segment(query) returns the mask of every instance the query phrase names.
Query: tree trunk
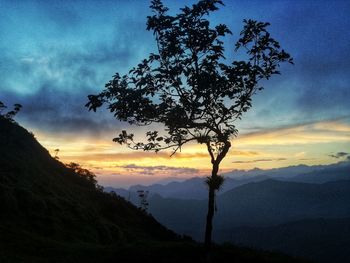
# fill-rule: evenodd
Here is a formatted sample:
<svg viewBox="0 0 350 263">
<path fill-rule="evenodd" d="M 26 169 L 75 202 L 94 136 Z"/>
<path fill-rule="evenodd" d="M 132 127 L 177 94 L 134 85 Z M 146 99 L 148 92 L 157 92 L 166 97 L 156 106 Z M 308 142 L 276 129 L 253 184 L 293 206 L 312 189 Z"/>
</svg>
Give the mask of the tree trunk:
<svg viewBox="0 0 350 263">
<path fill-rule="evenodd" d="M 210 184 L 209 186 L 209 191 L 208 206 L 208 210 L 206 222 L 205 239 L 205 249 L 208 253 L 209 252 L 211 247 L 212 233 L 212 223 L 214 214 L 215 198 L 215 190 Z M 219 168 L 219 164 L 218 163 L 214 163 L 213 165 L 211 178 L 217 176 Z"/>
<path fill-rule="evenodd" d="M 207 261 L 210 261 L 210 254 L 212 239 L 212 233 L 213 225 L 212 223 L 214 215 L 215 205 L 215 191 L 218 190 L 219 186 L 216 186 L 212 184 L 209 184 L 208 211 L 206 221 L 205 240 L 204 244 L 206 253 Z M 211 178 L 214 179 L 218 176 L 219 166 L 221 162 L 224 158 L 229 150 L 231 146 L 231 142 L 229 141 L 225 141 L 224 146 L 222 150 L 218 155 L 216 159 L 215 159 L 209 143 L 207 143 L 208 151 L 211 157 L 212 167 L 212 171 Z M 217 180 L 212 180 L 215 181 Z"/>
</svg>

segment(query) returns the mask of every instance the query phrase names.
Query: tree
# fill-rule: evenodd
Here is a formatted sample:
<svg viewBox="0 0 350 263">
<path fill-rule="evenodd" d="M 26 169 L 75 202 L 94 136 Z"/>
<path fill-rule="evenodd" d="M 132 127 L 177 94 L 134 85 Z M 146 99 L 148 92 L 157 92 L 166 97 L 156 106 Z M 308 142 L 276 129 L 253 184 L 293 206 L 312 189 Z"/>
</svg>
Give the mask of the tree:
<svg viewBox="0 0 350 263">
<path fill-rule="evenodd" d="M 58 148 L 54 150 L 55 155 L 54 158 L 58 160 L 59 160 L 58 153 L 59 153 L 59 149 Z"/>
<path fill-rule="evenodd" d="M 0 117 L 9 120 L 10 122 L 17 123 L 14 120 L 14 118 L 18 112 L 19 112 L 22 107 L 22 105 L 20 104 L 14 104 L 14 106 L 13 110 L 11 110 L 5 113 L 4 111 L 7 107 L 4 103 L 0 101 Z"/>
<path fill-rule="evenodd" d="M 155 123 L 164 127 L 162 135 L 158 130 L 146 132 L 146 141 L 140 142 L 134 139 L 134 135 L 124 130 L 113 140 L 121 144 L 125 144 L 133 150 L 156 151 L 171 149 L 173 155 L 186 143 L 195 142 L 205 145 L 211 160 L 212 172 L 206 181 L 209 192 L 205 237 L 205 246 L 208 252 L 211 245 L 212 221 L 214 214 L 215 193 L 223 183 L 224 178 L 218 174 L 219 166 L 231 147 L 231 139 L 237 135 L 235 123 L 252 105 L 252 96 L 258 91 L 264 89 L 258 84 L 264 79 L 268 79 L 275 74 L 279 74 L 279 67 L 282 62 L 292 63 L 292 59 L 271 36 L 267 29 L 270 24 L 244 19 L 244 26 L 235 45 L 235 52 L 243 51 L 244 60 L 233 61 L 231 64 L 225 63 L 223 38 L 232 32 L 223 23 L 212 28 L 207 18 L 210 13 L 217 10 L 219 5 L 223 5 L 221 0 L 202 0 L 190 7 L 186 6 L 180 10 L 179 14 L 173 16 L 168 14 L 168 8 L 164 6 L 160 0 L 153 0 L 150 7 L 154 15 L 147 17 L 147 30 L 153 32 L 158 48 L 157 53 L 152 53 L 126 75 L 120 76 L 117 72 L 100 94 L 88 96 L 89 101 L 86 106 L 93 111 L 105 104 L 118 120 L 127 122 L 132 125 L 146 126 Z"/>
<path fill-rule="evenodd" d="M 101 186 L 100 186 L 97 184 L 96 175 L 92 172 L 80 166 L 80 164 L 72 162 L 64 165 L 75 173 L 74 174 L 78 175 L 79 177 L 83 179 L 90 184 L 95 188 L 99 190 L 102 190 Z"/>
<path fill-rule="evenodd" d="M 147 200 L 149 192 L 150 191 L 144 190 L 138 190 L 137 192 L 139 199 L 140 203 L 140 207 L 143 211 L 147 212 L 148 210 L 148 208 L 149 204 Z"/>
</svg>

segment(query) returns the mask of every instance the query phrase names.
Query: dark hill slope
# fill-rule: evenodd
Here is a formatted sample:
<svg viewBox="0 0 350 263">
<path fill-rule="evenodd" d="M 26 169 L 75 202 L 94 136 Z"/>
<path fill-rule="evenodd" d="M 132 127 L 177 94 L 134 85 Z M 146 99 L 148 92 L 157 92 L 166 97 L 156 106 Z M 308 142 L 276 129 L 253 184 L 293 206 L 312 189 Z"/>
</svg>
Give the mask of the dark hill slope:
<svg viewBox="0 0 350 263">
<path fill-rule="evenodd" d="M 89 241 L 105 243 L 113 241 L 127 240 L 136 237 L 144 237 L 167 238 L 176 236 L 164 228 L 151 217 L 147 216 L 132 205 L 120 198 L 98 191 L 93 183 L 69 170 L 61 163 L 51 157 L 47 151 L 24 129 L 6 121 L 0 119 L 0 168 L 0 177 L 1 213 L 0 218 L 2 225 L 7 224 L 12 225 L 16 221 L 16 228 L 20 226 L 28 230 L 37 232 L 45 236 L 53 237 L 58 240 L 68 240 Z"/>
<path fill-rule="evenodd" d="M 177 239 L 176 235 L 161 225 L 155 220 L 118 196 L 107 194 L 97 189 L 92 182 L 78 175 L 50 156 L 46 149 L 41 146 L 25 129 L 1 118 L 0 119 L 0 242 L 10 247 L 0 246 L 0 258 L 12 245 L 14 250 L 19 246 L 23 245 L 20 241 L 29 242 L 25 245 L 32 245 L 31 239 L 44 244 L 48 239 L 52 244 L 52 250 L 56 245 L 68 242 L 77 246 L 87 243 L 97 245 L 101 245 L 117 243 L 123 244 L 141 240 L 165 240 L 169 241 Z"/>
<path fill-rule="evenodd" d="M 23 128 L 0 117 L 0 262 L 134 262 L 138 261 L 147 262 L 205 262 L 202 245 L 189 241 L 185 241 L 161 225 L 152 217 L 144 213 L 128 202 L 114 194 L 109 194 L 102 191 L 90 180 L 77 174 L 52 157 L 34 138 L 30 133 Z M 301 262 L 279 254 L 258 252 L 251 249 L 243 249 L 230 246 L 228 247 L 217 247 L 212 254 L 213 262 L 248 262 Z"/>
</svg>

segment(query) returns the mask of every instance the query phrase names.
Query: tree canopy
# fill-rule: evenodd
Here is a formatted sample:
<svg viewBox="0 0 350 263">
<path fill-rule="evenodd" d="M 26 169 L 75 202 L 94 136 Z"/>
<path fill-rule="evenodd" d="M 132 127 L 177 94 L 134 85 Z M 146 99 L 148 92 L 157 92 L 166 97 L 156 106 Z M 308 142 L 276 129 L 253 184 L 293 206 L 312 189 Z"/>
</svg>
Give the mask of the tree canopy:
<svg viewBox="0 0 350 263">
<path fill-rule="evenodd" d="M 124 131 L 113 140 L 121 144 L 125 143 L 130 147 L 137 150 L 154 151 L 171 148 L 175 154 L 186 142 L 194 141 L 207 144 L 212 159 L 219 158 L 224 142 L 229 141 L 231 137 L 236 135 L 235 120 L 240 119 L 243 112 L 247 111 L 252 105 L 251 100 L 252 95 L 263 88 L 257 84 L 263 79 L 269 79 L 272 74 L 279 74 L 278 68 L 281 62 L 292 62 L 291 56 L 282 49 L 277 41 L 273 39 L 267 29 L 270 23 L 264 23 L 251 20 L 244 20 L 244 26 L 239 39 L 235 45 L 235 52 L 242 50 L 246 53 L 248 59 L 225 63 L 223 38 L 228 34 L 232 34 L 226 25 L 220 24 L 212 28 L 206 17 L 209 13 L 218 9 L 218 5 L 223 5 L 222 1 L 216 0 L 203 0 L 192 6 L 182 8 L 180 14 L 172 16 L 167 13 L 168 8 L 164 6 L 160 0 L 154 0 L 150 6 L 154 15 L 147 17 L 147 29 L 153 32 L 157 43 L 158 53 L 152 53 L 127 74 L 122 76 L 116 73 L 106 85 L 104 91 L 97 95 L 89 95 L 89 102 L 87 106 L 94 111 L 103 104 L 107 103 L 109 109 L 117 119 L 141 126 L 157 123 L 164 125 L 166 133 L 161 135 L 159 131 L 150 131 L 146 133 L 147 142 L 134 142 L 134 134 Z"/>
<path fill-rule="evenodd" d="M 22 107 L 22 105 L 20 104 L 14 104 L 13 109 L 9 111 L 5 112 L 5 110 L 7 107 L 1 100 L 0 103 L 0 117 L 1 117 L 15 123 L 14 118 L 18 112 L 19 112 Z"/>
</svg>

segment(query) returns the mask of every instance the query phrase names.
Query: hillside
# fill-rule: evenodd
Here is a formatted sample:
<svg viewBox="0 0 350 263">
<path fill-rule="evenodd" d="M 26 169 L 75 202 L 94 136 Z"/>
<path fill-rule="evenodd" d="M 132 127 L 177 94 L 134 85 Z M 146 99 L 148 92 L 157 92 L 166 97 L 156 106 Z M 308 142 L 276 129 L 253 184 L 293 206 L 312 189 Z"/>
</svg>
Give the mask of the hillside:
<svg viewBox="0 0 350 263">
<path fill-rule="evenodd" d="M 0 211 L 1 241 L 14 248 L 19 245 L 18 240 L 25 239 L 43 240 L 47 238 L 55 242 L 70 242 L 75 245 L 89 243 L 101 245 L 115 243 L 123 243 L 135 240 L 176 240 L 176 235 L 162 226 L 155 220 L 119 197 L 107 194 L 97 189 L 94 184 L 76 174 L 61 163 L 50 156 L 48 152 L 24 129 L 0 118 Z M 10 232 L 16 236 L 16 240 L 11 240 Z M 2 253 L 5 247 L 1 247 Z"/>
<path fill-rule="evenodd" d="M 0 117 L 0 262 L 133 262 L 137 261 L 148 262 L 205 262 L 202 245 L 192 241 L 183 239 L 157 222 L 153 217 L 140 210 L 117 195 L 103 192 L 92 180 L 78 174 L 50 156 L 46 149 L 41 146 L 35 139 L 33 135 L 21 127 Z M 214 248 L 212 255 L 213 261 L 230 262 L 234 258 L 236 262 L 302 262 L 280 254 L 264 252 L 230 246 Z"/>
</svg>

